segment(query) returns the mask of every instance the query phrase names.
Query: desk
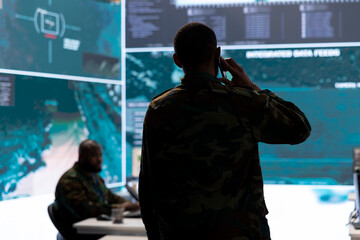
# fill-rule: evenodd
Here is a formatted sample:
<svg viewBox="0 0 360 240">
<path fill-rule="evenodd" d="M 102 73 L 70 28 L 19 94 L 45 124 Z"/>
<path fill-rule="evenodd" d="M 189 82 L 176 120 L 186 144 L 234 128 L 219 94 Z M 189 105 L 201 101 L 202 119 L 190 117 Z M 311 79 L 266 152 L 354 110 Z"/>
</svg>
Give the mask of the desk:
<svg viewBox="0 0 360 240">
<path fill-rule="evenodd" d="M 146 230 L 141 218 L 124 218 L 124 223 L 120 224 L 115 224 L 110 221 L 100 221 L 95 218 L 89 218 L 76 223 L 73 225 L 76 229 L 78 233 L 83 234 L 94 234 L 117 235 L 131 235 L 146 236 Z"/>
<path fill-rule="evenodd" d="M 99 239 L 100 240 L 148 240 L 148 238 L 144 236 L 120 236 L 112 235 L 108 235 L 106 236 L 105 236 Z"/>
<path fill-rule="evenodd" d="M 353 225 L 351 224 L 349 224 L 349 234 L 351 238 L 351 240 L 360 240 L 360 229 L 355 229 Z"/>
<path fill-rule="evenodd" d="M 360 240 L 360 229 L 355 229 L 353 225 L 351 224 L 349 224 L 349 235 L 351 239 L 352 240 Z M 354 192 L 350 192 L 348 195 L 348 200 L 351 201 L 355 201 L 355 194 Z"/>
</svg>

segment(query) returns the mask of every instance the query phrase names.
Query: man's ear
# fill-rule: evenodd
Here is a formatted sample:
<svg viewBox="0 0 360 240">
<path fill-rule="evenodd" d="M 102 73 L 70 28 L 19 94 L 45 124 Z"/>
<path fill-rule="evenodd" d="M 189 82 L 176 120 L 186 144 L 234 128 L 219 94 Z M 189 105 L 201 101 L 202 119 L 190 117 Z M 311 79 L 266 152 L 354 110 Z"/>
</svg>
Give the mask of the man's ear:
<svg viewBox="0 0 360 240">
<path fill-rule="evenodd" d="M 182 64 L 178 58 L 175 52 L 173 55 L 174 64 L 175 63 L 179 68 L 183 68 Z"/>
</svg>

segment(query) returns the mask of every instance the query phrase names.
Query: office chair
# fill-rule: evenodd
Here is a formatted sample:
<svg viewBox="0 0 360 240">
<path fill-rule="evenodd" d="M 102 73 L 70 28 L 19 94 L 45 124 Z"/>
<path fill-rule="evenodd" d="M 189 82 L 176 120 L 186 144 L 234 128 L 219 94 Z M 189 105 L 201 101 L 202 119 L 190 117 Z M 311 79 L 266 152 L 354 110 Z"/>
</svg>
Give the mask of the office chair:
<svg viewBox="0 0 360 240">
<path fill-rule="evenodd" d="M 62 228 L 56 219 L 54 215 L 54 203 L 53 203 L 48 206 L 48 213 L 51 220 L 54 225 L 59 232 L 58 232 L 57 236 L 57 240 L 66 240 L 61 233 L 61 230 Z"/>
</svg>

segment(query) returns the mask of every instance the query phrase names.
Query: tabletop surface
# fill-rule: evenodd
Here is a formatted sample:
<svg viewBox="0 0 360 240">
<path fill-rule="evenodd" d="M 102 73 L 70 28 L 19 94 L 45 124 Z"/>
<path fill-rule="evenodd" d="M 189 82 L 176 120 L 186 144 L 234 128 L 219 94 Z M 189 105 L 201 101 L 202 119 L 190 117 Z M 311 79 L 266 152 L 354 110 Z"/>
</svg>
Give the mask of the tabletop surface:
<svg viewBox="0 0 360 240">
<path fill-rule="evenodd" d="M 98 240 L 147 240 L 149 239 L 145 236 L 125 236 L 111 235 L 107 235 L 103 237 Z"/>
<path fill-rule="evenodd" d="M 74 228 L 76 228 L 78 233 L 87 234 L 99 234 L 122 235 L 146 235 L 145 227 L 143 223 L 141 218 L 124 218 L 122 223 L 118 223 L 116 224 L 111 221 L 101 221 L 94 218 L 90 218 L 83 220 L 74 224 Z"/>
<path fill-rule="evenodd" d="M 351 224 L 349 224 L 349 235 L 353 237 L 360 237 L 360 229 L 355 229 L 355 227 Z"/>
</svg>

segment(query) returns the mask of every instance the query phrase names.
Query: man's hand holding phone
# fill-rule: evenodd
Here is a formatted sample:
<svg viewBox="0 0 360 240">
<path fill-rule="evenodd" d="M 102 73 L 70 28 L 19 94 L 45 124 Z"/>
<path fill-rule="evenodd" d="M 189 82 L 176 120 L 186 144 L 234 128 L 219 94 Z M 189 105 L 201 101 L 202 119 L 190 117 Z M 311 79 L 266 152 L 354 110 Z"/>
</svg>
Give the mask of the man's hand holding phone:
<svg viewBox="0 0 360 240">
<path fill-rule="evenodd" d="M 230 58 L 223 59 L 225 58 L 220 57 L 220 62 L 221 70 L 230 72 L 232 76 L 232 79 L 230 80 L 224 77 L 220 78 L 219 80 L 223 83 L 228 86 L 248 87 L 252 87 L 252 88 L 257 91 L 261 91 L 261 89 L 255 84 L 251 81 L 243 68 L 243 67 L 237 64 L 234 59 Z"/>
</svg>

